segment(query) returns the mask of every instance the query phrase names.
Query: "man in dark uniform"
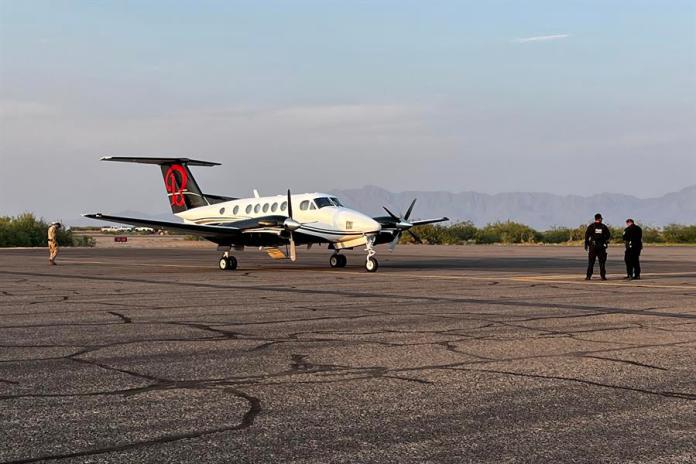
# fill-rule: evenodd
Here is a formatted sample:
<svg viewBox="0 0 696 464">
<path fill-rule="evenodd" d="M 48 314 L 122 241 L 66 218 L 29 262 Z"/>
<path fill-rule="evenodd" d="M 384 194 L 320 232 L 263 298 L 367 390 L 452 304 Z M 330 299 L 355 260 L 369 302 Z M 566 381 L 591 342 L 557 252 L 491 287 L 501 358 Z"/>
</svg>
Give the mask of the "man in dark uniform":
<svg viewBox="0 0 696 464">
<path fill-rule="evenodd" d="M 607 226 L 602 223 L 602 214 L 596 213 L 594 223 L 590 224 L 587 229 L 585 235 L 585 250 L 589 251 L 587 272 L 586 276 L 586 280 L 590 280 L 592 276 L 595 262 L 597 258 L 599 261 L 601 279 L 606 281 L 606 271 L 607 249 L 611 234 Z"/>
<path fill-rule="evenodd" d="M 640 275 L 641 271 L 639 259 L 643 245 L 642 242 L 642 228 L 635 224 L 633 219 L 630 218 L 626 220 L 626 227 L 623 233 L 623 239 L 625 243 L 625 260 L 627 272 L 627 279 L 640 279 Z"/>
</svg>

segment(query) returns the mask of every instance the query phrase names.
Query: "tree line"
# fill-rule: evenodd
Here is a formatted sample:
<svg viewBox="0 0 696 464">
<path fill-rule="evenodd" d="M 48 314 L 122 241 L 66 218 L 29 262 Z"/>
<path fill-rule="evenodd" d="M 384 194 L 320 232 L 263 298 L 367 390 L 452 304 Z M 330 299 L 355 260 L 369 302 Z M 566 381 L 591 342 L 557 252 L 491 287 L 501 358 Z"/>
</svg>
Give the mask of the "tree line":
<svg viewBox="0 0 696 464">
<path fill-rule="evenodd" d="M 492 223 L 482 227 L 475 226 L 472 222 L 466 221 L 448 225 L 431 225 L 417 226 L 412 229 L 424 243 L 435 244 L 522 244 L 526 243 L 559 244 L 578 242 L 583 242 L 587 225 L 581 225 L 575 228 L 563 227 L 555 227 L 547 230 L 541 231 L 520 223 L 509 221 Z M 661 228 L 646 226 L 641 226 L 643 230 L 643 242 L 648 243 L 666 243 L 683 244 L 696 243 L 696 225 L 686 225 L 672 224 Z M 624 228 L 609 226 L 613 242 L 620 242 Z M 408 234 L 402 234 L 401 243 L 411 243 L 415 240 Z"/>
<path fill-rule="evenodd" d="M 526 225 L 511 221 L 491 223 L 483 227 L 477 227 L 471 222 L 465 221 L 447 225 L 431 225 L 417 226 L 412 229 L 425 243 L 432 244 L 563 244 L 583 241 L 587 225 L 582 225 L 575 228 L 557 227 L 540 231 Z M 0 247 L 47 247 L 47 237 L 48 223 L 30 213 L 26 213 L 14 217 L 0 216 Z M 642 226 L 644 243 L 696 244 L 696 225 L 684 225 L 672 224 L 662 228 Z M 91 237 L 74 235 L 71 229 L 61 228 L 57 235 L 59 246 L 94 246 L 94 241 Z M 620 242 L 623 228 L 609 226 L 614 242 Z M 410 243 L 415 240 L 408 234 L 402 234 L 401 243 Z"/>
<path fill-rule="evenodd" d="M 0 216 L 0 247 L 45 247 L 48 245 L 47 240 L 47 235 L 49 224 L 45 220 L 37 218 L 32 213 L 25 213 L 14 217 L 4 216 Z M 57 231 L 57 241 L 60 246 L 94 246 L 94 241 L 92 238 L 83 236 L 75 236 L 71 230 L 64 227 Z"/>
</svg>

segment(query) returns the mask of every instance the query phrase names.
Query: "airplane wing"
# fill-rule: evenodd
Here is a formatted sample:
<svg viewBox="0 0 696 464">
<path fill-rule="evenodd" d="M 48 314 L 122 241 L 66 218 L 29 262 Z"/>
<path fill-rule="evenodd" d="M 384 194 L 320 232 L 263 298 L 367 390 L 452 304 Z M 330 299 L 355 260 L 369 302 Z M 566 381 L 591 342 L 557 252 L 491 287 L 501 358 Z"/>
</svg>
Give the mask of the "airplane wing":
<svg viewBox="0 0 696 464">
<path fill-rule="evenodd" d="M 106 215 L 99 213 L 93 214 L 85 214 L 82 216 L 94 219 L 138 226 L 150 227 L 156 229 L 161 229 L 174 232 L 200 236 L 217 243 L 231 241 L 229 240 L 240 236 L 241 230 L 237 227 L 226 225 L 206 225 L 179 223 L 173 222 L 115 216 Z"/>
<path fill-rule="evenodd" d="M 83 215 L 84 217 L 118 223 L 149 227 L 173 232 L 199 236 L 220 245 L 233 245 L 273 246 L 287 243 L 288 239 L 284 235 L 283 221 L 287 218 L 283 216 L 273 215 L 230 222 L 203 224 L 195 224 L 174 222 L 106 215 L 99 213 Z M 298 233 L 298 243 L 308 243 L 315 241 L 314 237 Z"/>
</svg>

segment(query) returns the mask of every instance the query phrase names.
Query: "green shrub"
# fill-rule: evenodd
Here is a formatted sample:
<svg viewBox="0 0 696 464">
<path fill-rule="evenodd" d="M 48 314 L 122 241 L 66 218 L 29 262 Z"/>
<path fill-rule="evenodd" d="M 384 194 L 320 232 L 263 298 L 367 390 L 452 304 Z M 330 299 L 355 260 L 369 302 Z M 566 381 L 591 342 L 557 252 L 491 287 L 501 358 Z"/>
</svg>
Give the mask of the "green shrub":
<svg viewBox="0 0 696 464">
<path fill-rule="evenodd" d="M 448 243 L 459 244 L 470 242 L 476 239 L 476 237 L 478 230 L 472 222 L 468 221 L 454 224 L 445 228 L 448 236 Z"/>
<path fill-rule="evenodd" d="M 0 247 L 43 247 L 47 246 L 47 235 L 49 224 L 42 219 L 37 219 L 32 213 L 25 213 L 15 217 L 0 217 Z M 90 237 L 74 237 L 72 231 L 69 229 L 60 228 L 57 234 L 57 241 L 60 246 L 94 246 L 94 240 Z"/>
<path fill-rule="evenodd" d="M 642 226 L 643 234 L 643 243 L 665 243 L 665 238 L 661 229 L 649 226 Z"/>
<path fill-rule="evenodd" d="M 521 243 L 533 243 L 541 239 L 541 234 L 530 227 L 523 224 L 510 221 L 489 224 L 479 231 L 477 238 L 477 243 L 502 243 L 506 244 Z"/>
<path fill-rule="evenodd" d="M 539 233 L 541 237 L 539 241 L 545 243 L 549 243 L 553 244 L 570 242 L 575 240 L 576 235 L 576 229 L 573 229 L 565 227 L 556 227 Z"/>
<path fill-rule="evenodd" d="M 696 243 L 696 225 L 692 225 L 688 226 L 675 224 L 670 224 L 664 228 L 663 235 L 666 242 L 677 243 Z"/>
</svg>

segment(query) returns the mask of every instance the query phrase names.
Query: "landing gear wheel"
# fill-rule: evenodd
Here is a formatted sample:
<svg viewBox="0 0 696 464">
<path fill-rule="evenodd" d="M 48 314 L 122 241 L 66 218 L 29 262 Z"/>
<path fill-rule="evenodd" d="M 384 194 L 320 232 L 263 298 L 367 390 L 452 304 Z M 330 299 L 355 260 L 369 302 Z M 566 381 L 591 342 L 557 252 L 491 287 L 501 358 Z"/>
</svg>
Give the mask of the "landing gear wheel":
<svg viewBox="0 0 696 464">
<path fill-rule="evenodd" d="M 330 257 L 330 266 L 333 268 L 341 268 L 346 266 L 347 262 L 347 258 L 343 255 L 337 254 L 335 254 Z"/>
<path fill-rule="evenodd" d="M 340 256 L 342 255 L 335 254 L 331 256 L 329 261 L 330 265 L 331 268 L 335 268 L 340 267 Z"/>
<path fill-rule="evenodd" d="M 369 272 L 376 272 L 379 266 L 378 262 L 375 258 L 369 257 L 366 261 L 365 267 L 368 273 Z"/>
<path fill-rule="evenodd" d="M 222 270 L 235 270 L 237 267 L 237 259 L 233 256 L 226 257 L 224 256 L 220 258 L 219 263 L 219 269 Z"/>
</svg>

